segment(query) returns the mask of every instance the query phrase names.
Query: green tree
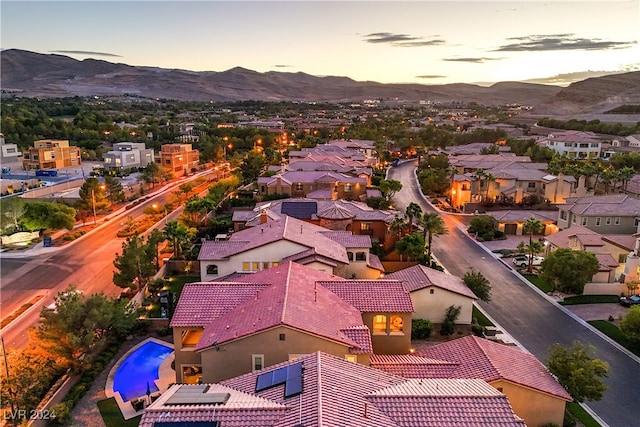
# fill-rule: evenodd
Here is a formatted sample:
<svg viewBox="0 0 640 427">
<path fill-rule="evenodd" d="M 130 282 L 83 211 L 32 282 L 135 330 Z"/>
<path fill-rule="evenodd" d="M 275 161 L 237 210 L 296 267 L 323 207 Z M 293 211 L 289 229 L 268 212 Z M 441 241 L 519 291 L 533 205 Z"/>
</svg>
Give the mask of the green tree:
<svg viewBox="0 0 640 427">
<path fill-rule="evenodd" d="M 433 238 L 442 235 L 447 234 L 448 230 L 442 218 L 439 214 L 431 212 L 425 212 L 423 216 L 420 219 L 419 224 L 423 229 L 423 237 L 427 244 L 427 256 L 429 261 L 431 261 Z"/>
<path fill-rule="evenodd" d="M 122 254 L 116 254 L 114 265 L 118 271 L 113 272 L 113 279 L 115 284 L 122 288 L 142 289 L 146 284 L 148 280 L 156 271 L 156 264 L 153 262 L 157 255 L 154 251 L 157 249 L 154 243 L 152 246 L 145 242 L 143 237 L 137 233 L 129 237 L 122 243 Z"/>
<path fill-rule="evenodd" d="M 195 236 L 198 230 L 191 228 L 189 228 L 175 220 L 168 221 L 164 229 L 164 235 L 170 243 L 175 252 L 175 259 L 182 259 L 182 255 L 184 251 L 191 242 L 191 241 Z"/>
<path fill-rule="evenodd" d="M 29 231 L 42 230 L 48 229 L 53 230 L 65 229 L 70 230 L 74 229 L 76 210 L 61 203 L 53 203 L 41 201 L 35 201 L 33 202 L 27 202 L 24 207 L 24 212 L 19 220 L 20 226 Z"/>
<path fill-rule="evenodd" d="M 413 230 L 414 222 L 414 218 L 419 218 L 422 214 L 422 208 L 418 204 L 414 202 L 410 202 L 405 211 L 405 215 L 408 217 L 409 221 L 409 228 L 412 232 Z"/>
<path fill-rule="evenodd" d="M 594 357 L 595 348 L 590 345 L 586 345 L 578 341 L 574 341 L 573 346 L 569 349 L 557 343 L 551 346 L 549 350 L 549 357 L 547 364 L 550 372 L 557 378 L 559 382 L 576 401 L 581 403 L 586 400 L 593 401 L 597 401 L 601 399 L 607 387 L 600 378 L 606 378 L 609 370 L 609 365 L 603 361 Z"/>
<path fill-rule="evenodd" d="M 388 201 L 391 201 L 396 192 L 400 191 L 402 188 L 402 183 L 396 180 L 391 180 L 381 179 L 379 186 L 380 190 Z"/>
<path fill-rule="evenodd" d="M 542 221 L 532 216 L 526 220 L 523 226 L 523 232 L 529 236 L 529 244 L 532 244 L 533 234 L 540 233 L 543 229 L 544 225 Z"/>
<path fill-rule="evenodd" d="M 8 197 L 0 200 L 0 226 L 4 230 L 11 228 L 15 230 L 19 230 L 19 218 L 24 214 L 25 199 L 18 197 Z"/>
<path fill-rule="evenodd" d="M 56 299 L 56 311 L 42 309 L 41 318 L 36 333 L 40 343 L 45 349 L 64 358 L 70 366 L 80 369 L 91 365 L 94 357 L 112 340 L 122 339 L 132 331 L 138 315 L 135 309 L 129 306 L 128 300 L 110 299 L 101 294 L 94 294 L 83 300 L 82 294 L 77 291 L 71 286 L 64 291 L 59 292 Z"/>
<path fill-rule="evenodd" d="M 633 341 L 638 345 L 640 345 L 640 305 L 636 305 L 631 307 L 623 317 L 620 323 L 620 329 L 624 334 L 628 338 Z"/>
<path fill-rule="evenodd" d="M 481 300 L 487 302 L 491 301 L 491 286 L 489 281 L 482 273 L 474 271 L 472 268 L 471 271 L 467 272 L 463 277 L 463 281 L 468 288 Z"/>
<path fill-rule="evenodd" d="M 425 243 L 424 238 L 420 233 L 411 233 L 406 235 L 400 239 L 396 242 L 395 247 L 398 253 L 402 255 L 406 255 L 410 260 L 414 260 L 418 258 L 424 254 L 425 247 Z"/>
<path fill-rule="evenodd" d="M 412 320 L 412 330 L 411 339 L 425 339 L 429 338 L 433 329 L 433 325 L 430 320 L 418 318 Z"/>
<path fill-rule="evenodd" d="M 139 179 L 148 184 L 151 184 L 151 187 L 154 188 L 156 183 L 160 182 L 163 173 L 160 167 L 154 162 L 150 162 L 152 163 L 147 164 L 139 175 Z"/>
<path fill-rule="evenodd" d="M 440 330 L 440 334 L 444 336 L 448 336 L 455 333 L 455 324 L 461 312 L 461 306 L 457 306 L 451 305 L 446 309 L 444 317 L 441 326 Z"/>
<path fill-rule="evenodd" d="M 107 189 L 107 185 L 102 183 L 96 178 L 90 177 L 92 178 L 87 178 L 80 188 L 79 191 L 80 200 L 76 203 L 76 207 L 81 210 L 87 212 L 93 212 L 94 209 L 99 212 L 108 208 L 109 204 L 106 191 Z"/>
<path fill-rule="evenodd" d="M 533 266 L 534 256 L 543 251 L 544 247 L 543 243 L 538 241 L 534 241 L 530 240 L 529 244 L 526 244 L 525 241 L 522 241 L 518 244 L 517 249 L 519 252 L 529 254 L 527 269 L 528 274 L 533 272 Z"/>
<path fill-rule="evenodd" d="M 265 166 L 267 165 L 266 158 L 263 154 L 257 151 L 253 150 L 248 152 L 246 156 L 241 163 L 239 167 L 239 171 L 242 178 L 243 183 L 247 184 L 255 181 L 262 171 Z"/>
<path fill-rule="evenodd" d="M 562 292 L 578 294 L 582 294 L 585 284 L 598 272 L 599 264 L 597 259 L 593 253 L 586 251 L 575 251 L 564 248 L 559 248 L 549 254 L 541 264 L 541 277 L 553 286 L 554 290 L 558 290 Z"/>
<path fill-rule="evenodd" d="M 123 202 L 125 199 L 125 194 L 122 185 L 118 179 L 109 175 L 105 176 L 106 195 L 106 199 L 112 204 Z"/>
<path fill-rule="evenodd" d="M 475 234 L 479 238 L 485 240 L 493 240 L 495 234 L 497 222 L 492 216 L 488 215 L 476 215 L 471 219 L 468 231 L 471 234 Z"/>
<path fill-rule="evenodd" d="M 406 223 L 404 218 L 397 214 L 396 214 L 392 220 L 391 221 L 389 227 L 391 231 L 393 231 L 395 238 L 398 239 L 401 237 L 406 227 Z"/>
</svg>

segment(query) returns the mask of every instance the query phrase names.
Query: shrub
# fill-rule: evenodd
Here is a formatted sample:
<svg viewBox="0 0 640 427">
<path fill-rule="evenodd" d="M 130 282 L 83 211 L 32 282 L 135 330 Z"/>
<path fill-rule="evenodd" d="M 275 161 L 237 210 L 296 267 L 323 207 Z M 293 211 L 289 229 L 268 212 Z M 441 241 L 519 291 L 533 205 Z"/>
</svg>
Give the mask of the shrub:
<svg viewBox="0 0 640 427">
<path fill-rule="evenodd" d="M 472 330 L 473 335 L 480 337 L 484 337 L 484 327 L 481 325 L 477 324 L 473 324 L 471 327 L 471 332 Z"/>
<path fill-rule="evenodd" d="M 72 417 L 72 405 L 70 401 L 65 401 L 51 406 L 49 410 L 52 415 L 52 420 L 49 422 L 56 425 L 66 425 L 71 421 Z"/>
<path fill-rule="evenodd" d="M 411 339 L 426 339 L 430 337 L 433 327 L 433 325 L 431 321 L 424 319 L 412 319 L 412 332 Z"/>
<path fill-rule="evenodd" d="M 461 310 L 461 306 L 456 306 L 452 305 L 447 308 L 440 330 L 440 334 L 444 336 L 452 335 L 455 331 L 455 323 L 460 314 Z"/>
</svg>

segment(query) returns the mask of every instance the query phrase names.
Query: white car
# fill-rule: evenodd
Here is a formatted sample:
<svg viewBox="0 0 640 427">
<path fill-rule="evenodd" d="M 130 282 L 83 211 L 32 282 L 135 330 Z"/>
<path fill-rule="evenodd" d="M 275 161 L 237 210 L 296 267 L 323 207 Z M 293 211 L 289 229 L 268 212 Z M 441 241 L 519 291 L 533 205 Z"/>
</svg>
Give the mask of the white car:
<svg viewBox="0 0 640 427">
<path fill-rule="evenodd" d="M 528 267 L 529 265 L 529 260 L 530 256 L 529 254 L 526 254 L 522 255 L 518 255 L 513 258 L 513 264 L 520 268 Z M 533 259 L 532 265 L 537 266 L 541 265 L 544 260 L 544 257 L 536 256 L 534 256 Z"/>
</svg>

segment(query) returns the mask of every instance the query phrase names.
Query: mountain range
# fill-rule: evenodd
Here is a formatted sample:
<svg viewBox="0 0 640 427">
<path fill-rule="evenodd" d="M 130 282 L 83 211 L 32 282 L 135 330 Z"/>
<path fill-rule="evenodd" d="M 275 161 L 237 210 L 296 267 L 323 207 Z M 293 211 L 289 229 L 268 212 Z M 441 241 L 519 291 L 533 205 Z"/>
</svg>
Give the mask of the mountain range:
<svg viewBox="0 0 640 427">
<path fill-rule="evenodd" d="M 417 84 L 385 84 L 369 81 L 356 81 L 349 78 L 336 76 L 320 77 L 302 73 L 270 72 L 262 73 L 238 67 L 220 72 L 209 71 L 199 72 L 177 69 L 136 66 L 93 59 L 78 60 L 62 55 L 37 53 L 10 48 L 0 53 L 1 67 L 0 84 L 3 94 L 9 93 L 26 97 L 109 96 L 130 95 L 153 99 L 157 98 L 187 101 L 212 101 L 217 102 L 250 100 L 271 101 L 328 102 L 361 102 L 366 99 L 449 102 L 454 101 L 472 102 L 493 106 L 509 104 L 532 105 L 534 114 L 569 115 L 590 113 L 598 114 L 624 104 L 640 104 L 640 71 L 586 79 L 566 87 L 518 82 L 500 82 L 488 87 L 470 84 L 425 85 Z"/>
</svg>

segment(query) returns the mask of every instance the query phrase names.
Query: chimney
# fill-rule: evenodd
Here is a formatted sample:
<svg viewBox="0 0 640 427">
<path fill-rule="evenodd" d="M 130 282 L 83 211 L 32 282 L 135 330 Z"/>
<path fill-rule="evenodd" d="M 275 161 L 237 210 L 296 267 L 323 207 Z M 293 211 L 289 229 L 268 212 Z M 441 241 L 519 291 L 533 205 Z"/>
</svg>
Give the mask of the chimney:
<svg viewBox="0 0 640 427">
<path fill-rule="evenodd" d="M 260 213 L 260 224 L 264 224 L 267 223 L 268 219 L 268 216 L 266 210 L 262 209 Z"/>
</svg>

